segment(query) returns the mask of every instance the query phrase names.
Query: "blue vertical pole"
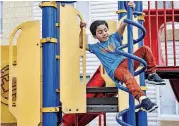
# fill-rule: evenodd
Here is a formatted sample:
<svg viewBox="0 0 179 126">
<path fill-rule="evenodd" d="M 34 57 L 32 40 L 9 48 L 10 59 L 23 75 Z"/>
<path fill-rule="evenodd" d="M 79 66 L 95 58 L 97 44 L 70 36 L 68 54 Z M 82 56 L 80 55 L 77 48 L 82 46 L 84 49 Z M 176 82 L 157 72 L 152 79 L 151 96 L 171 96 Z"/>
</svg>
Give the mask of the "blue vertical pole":
<svg viewBox="0 0 179 126">
<path fill-rule="evenodd" d="M 148 126 L 147 115 L 148 114 L 144 111 L 140 110 L 137 114 L 138 118 L 137 119 L 137 123 L 138 125 L 136 126 Z M 136 11 L 141 12 L 143 12 L 143 5 L 142 1 L 137 1 L 136 4 Z M 145 86 L 145 76 L 143 72 L 141 75 L 140 73 L 140 86 Z M 144 44 L 143 39 L 140 43 L 139 41 L 139 47 L 143 46 Z M 142 32 L 139 28 L 138 32 L 138 36 L 141 36 Z M 138 23 L 142 25 L 143 25 L 143 21 L 142 20 L 138 20 Z M 146 94 L 146 91 L 143 92 Z"/>
<path fill-rule="evenodd" d="M 118 10 L 125 10 L 124 3 L 124 1 L 118 1 Z M 129 123 L 128 113 L 124 114 L 123 113 L 122 118 L 123 122 Z M 118 16 L 118 20 L 119 20 L 125 16 L 127 14 L 125 13 L 119 13 Z"/>
<path fill-rule="evenodd" d="M 129 119 L 129 124 L 131 124 L 133 126 L 137 125 L 134 123 L 136 123 L 135 120 L 135 103 L 134 98 L 130 92 L 129 97 L 129 111 L 128 115 L 130 120 Z M 127 23 L 128 38 L 128 53 L 133 54 L 133 30 L 132 25 L 128 24 Z M 134 69 L 133 60 L 129 58 L 128 59 L 128 66 L 129 70 L 133 76 L 134 73 Z M 128 6 L 127 7 L 127 19 L 132 20 L 133 20 L 133 15 L 132 8 Z"/>
<path fill-rule="evenodd" d="M 51 43 L 49 39 L 48 41 L 50 42 L 46 42 L 42 44 L 42 89 L 43 99 L 42 97 L 43 102 L 42 104 L 43 108 L 56 107 L 57 104 L 56 99 L 57 101 L 56 86 L 56 76 L 55 76 L 57 68 L 56 67 L 56 48 L 57 44 L 52 42 Z M 57 8 L 56 8 L 52 6 L 43 6 L 42 9 L 42 38 L 56 38 L 56 32 L 55 34 L 56 28 L 56 14 Z M 45 126 L 56 126 L 57 124 L 57 113 L 55 112 L 43 112 L 42 119 L 42 125 Z"/>
<path fill-rule="evenodd" d="M 60 56 L 60 38 L 59 40 L 60 36 L 59 35 L 60 29 L 59 25 L 60 26 L 59 22 L 60 24 L 59 16 L 60 18 L 60 12 L 59 7 L 56 14 L 56 23 L 58 23 L 58 27 L 57 25 L 56 30 L 57 45 L 57 51 L 56 55 L 59 56 Z M 56 85 L 58 90 L 59 88 L 60 90 L 60 60 L 57 59 L 56 61 L 56 65 L 57 71 L 56 69 L 57 74 L 56 75 L 57 81 Z M 57 101 L 56 99 L 57 103 L 57 106 L 61 106 L 60 97 L 60 93 L 61 92 L 57 93 Z M 60 124 L 62 121 L 62 112 L 59 112 L 58 115 L 58 123 Z M 57 2 L 57 5 L 60 6 L 60 2 Z"/>
<path fill-rule="evenodd" d="M 118 10 L 125 10 L 124 3 L 124 1 L 118 1 Z M 119 13 L 118 16 L 118 20 L 119 20 L 124 16 L 127 14 L 125 13 Z"/>
</svg>

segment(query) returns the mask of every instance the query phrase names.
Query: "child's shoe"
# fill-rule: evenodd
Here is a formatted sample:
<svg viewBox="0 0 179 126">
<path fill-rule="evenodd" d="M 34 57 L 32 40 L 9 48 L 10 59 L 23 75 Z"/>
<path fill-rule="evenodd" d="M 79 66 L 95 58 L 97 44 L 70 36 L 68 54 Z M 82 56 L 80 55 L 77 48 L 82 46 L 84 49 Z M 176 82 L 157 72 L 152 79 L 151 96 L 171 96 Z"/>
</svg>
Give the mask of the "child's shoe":
<svg viewBox="0 0 179 126">
<path fill-rule="evenodd" d="M 147 77 L 146 83 L 150 84 L 159 85 L 166 85 L 166 82 L 162 79 L 161 79 L 157 73 L 151 73 L 153 74 L 149 74 L 148 79 Z"/>
<path fill-rule="evenodd" d="M 143 97 L 140 97 L 140 103 L 142 108 L 148 112 L 151 112 L 157 109 L 158 108 L 157 104 L 153 103 L 150 99 L 145 96 L 141 96 Z"/>
</svg>

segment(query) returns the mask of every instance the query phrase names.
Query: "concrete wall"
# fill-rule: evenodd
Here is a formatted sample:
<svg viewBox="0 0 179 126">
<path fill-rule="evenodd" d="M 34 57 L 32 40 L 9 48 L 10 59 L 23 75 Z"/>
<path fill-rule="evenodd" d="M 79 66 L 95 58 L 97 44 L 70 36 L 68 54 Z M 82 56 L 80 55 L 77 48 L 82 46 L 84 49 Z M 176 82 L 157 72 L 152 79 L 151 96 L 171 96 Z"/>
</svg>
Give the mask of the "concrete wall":
<svg viewBox="0 0 179 126">
<path fill-rule="evenodd" d="M 16 1 L 3 1 L 3 6 L 2 4 L 3 8 L 2 17 L 3 18 L 2 25 L 3 29 L 2 27 L 2 43 L 0 44 L 7 45 L 8 43 L 10 34 L 11 34 L 15 27 L 23 22 L 30 20 L 33 20 L 33 15 L 32 6 L 33 8 L 32 3 L 34 2 L 30 1 L 26 1 L 28 2 L 22 1 L 24 2 Z"/>
</svg>

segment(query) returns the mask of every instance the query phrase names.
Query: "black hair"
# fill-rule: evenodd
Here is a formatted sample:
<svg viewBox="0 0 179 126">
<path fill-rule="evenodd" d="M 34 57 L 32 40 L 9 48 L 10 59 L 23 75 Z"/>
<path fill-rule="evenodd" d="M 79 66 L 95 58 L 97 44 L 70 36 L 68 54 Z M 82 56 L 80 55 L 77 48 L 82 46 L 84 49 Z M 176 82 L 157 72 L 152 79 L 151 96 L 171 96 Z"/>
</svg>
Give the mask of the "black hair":
<svg viewBox="0 0 179 126">
<path fill-rule="evenodd" d="M 93 22 L 90 27 L 90 30 L 93 36 L 97 35 L 96 34 L 96 30 L 99 25 L 104 25 L 102 24 L 106 25 L 107 29 L 108 27 L 108 25 L 106 21 L 102 20 L 97 20 Z"/>
</svg>

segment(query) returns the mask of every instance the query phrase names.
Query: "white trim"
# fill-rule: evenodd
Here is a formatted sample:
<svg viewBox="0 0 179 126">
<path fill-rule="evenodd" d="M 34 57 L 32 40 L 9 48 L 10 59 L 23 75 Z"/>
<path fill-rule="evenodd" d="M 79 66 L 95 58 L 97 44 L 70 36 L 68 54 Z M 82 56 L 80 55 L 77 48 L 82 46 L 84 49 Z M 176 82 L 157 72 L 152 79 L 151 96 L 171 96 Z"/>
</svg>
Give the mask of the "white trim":
<svg viewBox="0 0 179 126">
<path fill-rule="evenodd" d="M 156 97 L 157 103 L 158 107 L 159 106 L 157 114 L 157 117 L 159 117 L 161 112 L 160 111 L 160 97 L 159 99 L 160 95 L 159 90 L 159 86 L 156 87 L 156 91 L 157 99 Z"/>
<path fill-rule="evenodd" d="M 176 115 L 178 115 L 179 117 L 179 105 L 177 101 L 176 102 Z"/>
<path fill-rule="evenodd" d="M 156 95 L 157 97 L 156 98 L 157 104 L 159 107 L 157 111 L 157 118 L 160 116 L 160 100 L 159 96 L 160 98 L 159 90 L 159 86 L 157 86 L 156 89 Z M 160 126 L 160 120 L 158 118 L 157 121 L 157 125 Z"/>
<path fill-rule="evenodd" d="M 177 115 L 166 115 L 162 114 L 164 115 L 160 115 L 160 118 L 159 116 L 157 120 L 162 121 L 179 121 L 179 116 Z"/>
</svg>

